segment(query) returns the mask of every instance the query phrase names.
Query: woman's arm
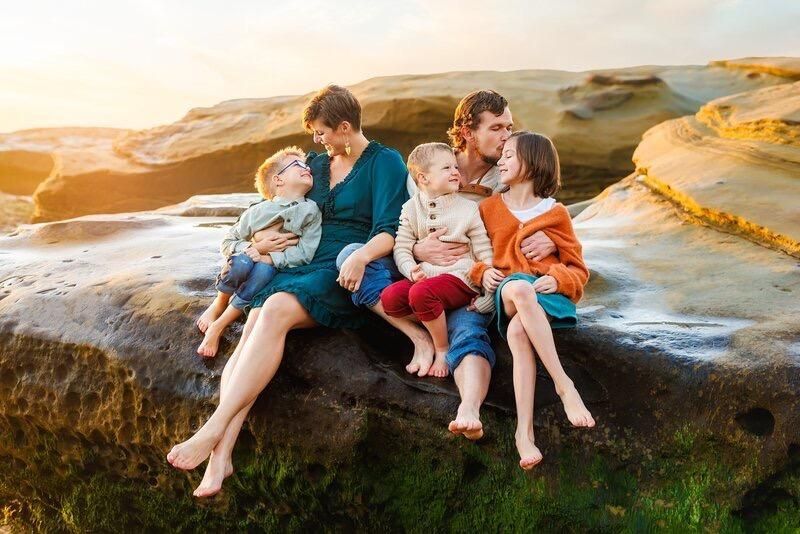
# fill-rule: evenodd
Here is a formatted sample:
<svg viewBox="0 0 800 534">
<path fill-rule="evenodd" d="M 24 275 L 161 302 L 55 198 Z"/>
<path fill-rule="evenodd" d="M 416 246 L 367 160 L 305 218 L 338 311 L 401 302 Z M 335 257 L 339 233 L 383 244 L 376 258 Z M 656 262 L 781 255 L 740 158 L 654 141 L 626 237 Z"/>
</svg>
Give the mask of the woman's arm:
<svg viewBox="0 0 800 534">
<path fill-rule="evenodd" d="M 351 291 L 356 291 L 360 286 L 366 264 L 373 260 L 390 254 L 394 245 L 394 240 L 397 230 L 402 206 L 408 199 L 408 192 L 406 188 L 407 169 L 398 152 L 390 149 L 383 149 L 376 157 L 371 177 L 372 213 L 372 228 L 367 243 L 347 258 L 341 268 L 338 280 L 341 286 Z"/>
</svg>

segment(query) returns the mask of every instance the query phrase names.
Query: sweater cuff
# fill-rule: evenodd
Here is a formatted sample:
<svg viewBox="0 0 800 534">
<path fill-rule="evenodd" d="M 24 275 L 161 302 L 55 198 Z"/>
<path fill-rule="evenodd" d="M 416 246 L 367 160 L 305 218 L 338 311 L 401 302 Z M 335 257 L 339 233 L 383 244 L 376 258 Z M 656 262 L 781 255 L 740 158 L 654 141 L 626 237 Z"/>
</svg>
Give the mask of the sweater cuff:
<svg viewBox="0 0 800 534">
<path fill-rule="evenodd" d="M 561 294 L 574 301 L 576 297 L 574 284 L 572 282 L 569 277 L 569 273 L 564 273 L 563 269 L 567 269 L 563 265 L 558 264 L 551 265 L 546 274 L 553 277 L 557 283 L 556 292 Z"/>
<path fill-rule="evenodd" d="M 398 270 L 403 276 L 409 280 L 411 280 L 411 275 L 412 269 L 417 265 L 412 261 L 407 261 L 397 265 Z"/>
<path fill-rule="evenodd" d="M 232 255 L 235 254 L 241 253 L 246 249 L 250 247 L 252 243 L 249 241 L 238 241 L 234 246 Z"/>
<path fill-rule="evenodd" d="M 482 262 L 475 262 L 469 272 L 468 276 L 471 281 L 476 287 L 481 288 L 482 286 L 482 279 L 483 275 L 487 269 L 492 267 Z"/>
<path fill-rule="evenodd" d="M 281 269 L 286 267 L 286 263 L 285 252 L 273 251 L 266 253 L 271 257 L 273 265 L 276 269 Z"/>
<path fill-rule="evenodd" d="M 479 296 L 474 299 L 473 304 L 478 312 L 483 314 L 487 314 L 492 313 L 495 309 L 495 296 L 494 292 L 489 292 L 484 295 Z"/>
</svg>

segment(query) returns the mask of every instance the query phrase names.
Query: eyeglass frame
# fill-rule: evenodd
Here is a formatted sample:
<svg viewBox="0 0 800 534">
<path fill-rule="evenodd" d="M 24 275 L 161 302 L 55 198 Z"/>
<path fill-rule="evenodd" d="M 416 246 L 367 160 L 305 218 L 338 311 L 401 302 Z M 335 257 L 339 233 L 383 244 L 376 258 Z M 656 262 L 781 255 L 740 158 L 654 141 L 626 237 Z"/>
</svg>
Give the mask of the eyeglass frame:
<svg viewBox="0 0 800 534">
<path fill-rule="evenodd" d="M 276 176 L 280 176 L 284 172 L 294 165 L 300 166 L 303 170 L 310 171 L 311 167 L 307 164 L 298 159 L 296 159 L 291 162 L 285 166 L 279 171 L 276 174 Z"/>
</svg>

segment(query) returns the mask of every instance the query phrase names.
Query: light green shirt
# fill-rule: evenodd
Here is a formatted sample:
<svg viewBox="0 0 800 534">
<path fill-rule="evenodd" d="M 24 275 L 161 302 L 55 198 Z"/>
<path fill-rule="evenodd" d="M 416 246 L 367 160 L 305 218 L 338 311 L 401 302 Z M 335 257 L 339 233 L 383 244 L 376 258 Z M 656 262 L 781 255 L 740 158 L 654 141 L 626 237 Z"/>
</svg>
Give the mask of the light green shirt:
<svg viewBox="0 0 800 534">
<path fill-rule="evenodd" d="M 276 268 L 280 269 L 300 266 L 310 263 L 320 242 L 322 215 L 316 203 L 309 199 L 289 200 L 276 197 L 271 200 L 265 200 L 249 207 L 229 230 L 221 245 L 221 253 L 226 257 L 242 252 L 251 245 L 253 234 L 270 226 L 279 221 L 283 222 L 282 231 L 296 234 L 299 238 L 298 244 L 287 248 L 283 251 L 269 253 Z"/>
</svg>

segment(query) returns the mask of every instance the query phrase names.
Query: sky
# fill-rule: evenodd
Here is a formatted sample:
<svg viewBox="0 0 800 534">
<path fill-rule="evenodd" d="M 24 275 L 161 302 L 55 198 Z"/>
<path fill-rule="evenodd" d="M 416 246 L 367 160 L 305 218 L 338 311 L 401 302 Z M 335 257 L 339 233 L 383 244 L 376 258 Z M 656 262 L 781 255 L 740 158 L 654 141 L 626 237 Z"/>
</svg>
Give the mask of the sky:
<svg viewBox="0 0 800 534">
<path fill-rule="evenodd" d="M 210 106 L 224 100 L 310 93 L 328 83 L 351 84 L 376 76 L 470 70 L 510 70 L 544 68 L 577 71 L 651 64 L 668 65 L 707 64 L 710 60 L 754 56 L 800 56 L 800 0 L 399 0 L 226 0 L 113 0 L 27 0 L 4 5 L 0 19 L 0 133 L 27 128 L 67 126 L 97 126 L 145 128 L 176 121 L 193 107 Z"/>
</svg>

